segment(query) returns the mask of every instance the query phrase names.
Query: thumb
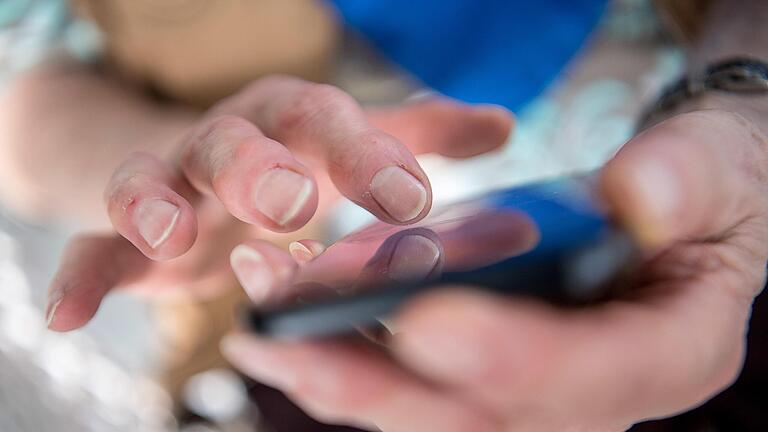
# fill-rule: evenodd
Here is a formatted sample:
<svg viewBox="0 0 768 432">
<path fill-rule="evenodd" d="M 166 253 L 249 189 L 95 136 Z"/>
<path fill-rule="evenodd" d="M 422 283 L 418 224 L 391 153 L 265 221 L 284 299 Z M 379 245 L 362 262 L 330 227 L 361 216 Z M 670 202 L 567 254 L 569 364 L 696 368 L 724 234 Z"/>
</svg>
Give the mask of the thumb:
<svg viewBox="0 0 768 432">
<path fill-rule="evenodd" d="M 705 240 L 718 237 L 745 219 L 760 211 L 760 179 L 768 165 L 764 148 L 765 141 L 755 127 L 738 115 L 722 111 L 711 110 L 695 112 L 678 116 L 661 123 L 633 138 L 604 168 L 600 180 L 600 187 L 610 209 L 643 246 L 657 248 L 677 240 Z"/>
</svg>

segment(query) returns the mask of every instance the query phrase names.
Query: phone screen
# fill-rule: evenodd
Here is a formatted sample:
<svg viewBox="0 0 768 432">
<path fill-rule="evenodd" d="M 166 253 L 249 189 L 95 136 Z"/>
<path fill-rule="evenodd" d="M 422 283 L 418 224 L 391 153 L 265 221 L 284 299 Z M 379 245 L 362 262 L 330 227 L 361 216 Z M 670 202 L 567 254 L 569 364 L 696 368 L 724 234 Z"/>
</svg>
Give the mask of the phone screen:
<svg viewBox="0 0 768 432">
<path fill-rule="evenodd" d="M 596 196 L 590 175 L 558 179 L 494 192 L 469 200 L 433 209 L 428 217 L 413 225 L 395 226 L 380 222 L 374 223 L 334 243 L 321 255 L 303 267 L 297 280 L 285 291 L 297 294 L 251 314 L 249 323 L 256 331 L 278 337 L 301 337 L 345 333 L 374 323 L 394 311 L 403 301 L 424 290 L 444 286 L 463 286 L 488 290 L 506 295 L 527 295 L 558 302 L 575 303 L 591 302 L 609 295 L 610 283 L 628 264 L 634 255 L 634 246 L 629 237 L 607 219 Z"/>
</svg>

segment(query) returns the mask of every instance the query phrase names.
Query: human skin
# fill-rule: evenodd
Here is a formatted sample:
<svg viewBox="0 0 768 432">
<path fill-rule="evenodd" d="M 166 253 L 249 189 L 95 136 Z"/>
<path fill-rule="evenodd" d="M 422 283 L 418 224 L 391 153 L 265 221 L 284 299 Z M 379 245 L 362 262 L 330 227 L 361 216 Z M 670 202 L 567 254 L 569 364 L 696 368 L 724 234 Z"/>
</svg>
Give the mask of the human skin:
<svg viewBox="0 0 768 432">
<path fill-rule="evenodd" d="M 127 52 L 118 47 L 137 46 L 125 29 L 150 24 L 140 18 L 146 11 L 131 2 L 81 2 L 99 8 L 90 11 L 107 34 L 109 54 L 119 61 L 95 66 L 56 56 L 15 78 L 0 100 L 0 198 L 9 210 L 29 220 L 75 227 L 83 231 L 70 241 L 51 286 L 46 315 L 51 329 L 66 331 L 85 325 L 96 312 L 103 297 L 116 287 L 156 296 L 178 295 L 210 297 L 235 284 L 228 254 L 243 239 L 295 232 L 343 195 L 385 220 L 397 224 L 414 222 L 428 213 L 432 195 L 428 180 L 413 155 L 432 151 L 453 157 L 465 157 L 495 149 L 506 141 L 512 126 L 511 114 L 498 106 L 471 106 L 436 96 L 397 106 L 364 109 L 341 89 L 285 75 L 259 76 L 259 71 L 280 69 L 287 59 L 264 55 L 248 63 L 244 71 L 233 70 L 231 65 L 212 64 L 220 53 L 202 52 L 193 56 L 188 45 L 173 64 L 150 64 L 156 53 Z M 212 82 L 205 95 L 184 93 L 182 87 L 163 88 L 169 96 L 181 92 L 179 98 L 157 99 L 115 67 L 136 59 L 133 69 L 155 71 L 155 75 L 172 76 L 164 67 L 197 71 L 185 85 L 196 90 L 221 67 L 227 82 L 254 72 L 250 82 L 240 81 L 237 90 L 204 110 L 180 100 L 200 101 L 211 97 L 220 86 Z M 299 38 L 281 42 L 280 37 L 296 34 L 274 26 L 250 31 L 247 37 L 291 45 L 291 57 L 311 51 L 310 66 L 327 44 Z M 296 17 L 295 6 L 318 18 L 306 0 L 299 5 L 274 2 L 250 5 L 249 13 Z M 228 50 L 246 54 L 251 38 L 237 45 L 237 36 L 217 34 Z M 201 16 L 179 32 L 195 33 L 195 26 L 222 26 Z M 232 10 L 223 7 L 209 12 L 231 17 Z M 316 24 L 320 35 L 332 23 Z M 172 42 L 179 23 L 170 30 Z M 183 66 L 191 56 L 197 62 Z M 118 20 L 117 31 L 108 26 Z M 287 63 L 302 69 L 293 59 Z M 127 8 L 121 20 L 120 7 Z"/>
<path fill-rule="evenodd" d="M 420 101 L 406 106 L 365 111 L 350 97 L 335 87 L 307 82 L 292 77 L 274 76 L 260 79 L 242 91 L 216 105 L 186 128 L 165 158 L 149 152 L 129 153 L 104 183 L 104 204 L 115 233 L 79 235 L 70 242 L 51 286 L 47 313 L 50 329 L 65 331 L 83 326 L 95 314 L 103 297 L 116 286 L 159 295 L 181 291 L 208 296 L 231 284 L 229 253 L 240 241 L 270 232 L 287 233 L 305 226 L 317 209 L 321 193 L 327 204 L 343 195 L 385 221 L 396 224 L 410 223 L 422 218 L 429 210 L 432 197 L 428 181 L 412 153 L 433 152 L 459 157 L 482 153 L 504 144 L 513 122 L 508 111 L 492 106 L 472 107 L 444 99 Z M 410 149 L 385 128 L 411 143 Z M 440 133 L 429 133 L 436 124 L 444 125 Z"/>
<path fill-rule="evenodd" d="M 602 173 L 602 191 L 614 214 L 646 247 L 648 258 L 636 295 L 592 309 L 567 313 L 540 303 L 485 297 L 457 287 L 418 300 L 401 311 L 389 354 L 360 343 L 277 343 L 236 334 L 223 345 L 231 360 L 245 372 L 284 391 L 320 419 L 387 431 L 430 430 L 620 430 L 641 419 L 665 416 L 693 407 L 729 384 L 738 374 L 744 350 L 744 334 L 752 300 L 763 286 L 766 255 L 766 125 L 763 99 L 717 96 L 690 103 L 685 109 L 693 112 L 666 121 L 630 141 Z M 14 110 L 2 113 L 3 131 L 33 133 L 0 148 L 14 150 L 3 157 L 6 195 L 20 191 L 17 208 L 39 214 L 68 211 L 86 217 L 104 213 L 99 196 L 108 183 L 107 204 L 111 218 L 95 218 L 90 226 L 115 226 L 116 231 L 72 241 L 53 286 L 49 315 L 52 329 L 67 330 L 82 326 L 95 312 L 101 299 L 114 287 L 212 287 L 220 274 L 229 274 L 225 261 L 212 263 L 246 236 L 254 238 L 265 229 L 292 229 L 296 219 L 272 226 L 259 209 L 236 207 L 244 203 L 216 193 L 215 178 L 226 178 L 218 189 L 244 191 L 258 183 L 257 176 L 214 176 L 259 166 L 259 157 L 219 158 L 238 147 L 278 149 L 275 139 L 293 152 L 284 159 L 296 172 L 313 176 L 321 196 L 333 196 L 332 182 L 319 181 L 333 165 L 329 145 L 309 150 L 297 134 L 325 144 L 328 130 L 302 127 L 304 122 L 287 121 L 278 133 L 259 134 L 271 127 L 253 115 L 253 107 L 263 106 L 265 92 L 298 85 L 294 79 L 279 78 L 232 99 L 206 116 L 152 103 L 125 85 L 74 65 L 62 75 L 44 67 L 24 78 L 9 94 Z M 499 144 L 510 126 L 509 116 L 494 109 L 475 110 L 450 103 L 364 113 L 337 89 L 300 85 L 311 95 L 306 117 L 332 116 L 334 129 L 347 137 L 351 127 L 363 125 L 409 163 L 408 154 L 423 151 L 478 153 Z M 275 289 L 296 271 L 295 260 L 287 253 L 253 239 L 232 260 L 243 284 Z M 180 208 L 175 230 L 153 248 L 133 220 L 132 205 L 145 198 L 162 198 Z M 733 53 L 766 57 L 754 32 L 765 26 L 727 22 L 732 29 L 753 31 L 732 40 Z M 749 14 L 721 13 L 719 17 L 765 22 L 757 0 L 735 9 Z M 704 63 L 729 54 L 704 43 L 694 48 Z M 362 176 L 349 172 L 346 187 L 370 187 L 375 169 Z M 476 146 L 465 147 L 465 137 L 488 133 Z M 42 111 L 57 127 L 39 127 Z M 149 226 L 143 232 L 162 235 L 167 230 Z M 385 220 L 393 221 L 378 208 L 371 209 Z M 392 152 L 383 152 L 382 161 L 391 162 Z M 726 24 L 714 20 L 710 32 Z M 411 145 L 407 155 L 397 142 Z M 408 165 L 410 173 L 420 174 L 417 166 Z M 235 135 L 239 140 L 210 140 Z"/>
<path fill-rule="evenodd" d="M 361 340 L 295 342 L 270 340 L 243 333 L 232 334 L 222 345 L 225 355 L 244 373 L 281 390 L 311 414 L 324 421 L 389 432 L 424 431 L 619 431 L 643 420 L 670 416 L 697 406 L 730 385 L 740 372 L 745 351 L 745 336 L 753 299 L 764 288 L 768 250 L 768 108 L 765 96 L 712 94 L 680 106 L 678 113 L 632 138 L 600 172 L 599 192 L 613 216 L 633 234 L 645 253 L 628 295 L 590 308 L 567 310 L 529 300 L 502 298 L 455 286 L 420 297 L 404 307 L 393 320 L 395 331 L 383 348 Z M 764 2 L 745 0 L 716 4 L 706 35 L 692 48 L 691 69 L 735 54 L 768 58 L 766 50 L 768 7 Z M 296 272 L 287 254 L 261 241 L 251 241 L 249 247 L 270 258 L 272 274 L 243 283 L 267 283 L 267 290 L 279 291 Z"/>
<path fill-rule="evenodd" d="M 285 76 L 263 77 L 201 114 L 156 104 L 113 78 L 102 76 L 79 65 L 59 63 L 36 70 L 19 80 L 6 97 L 2 122 L 7 127 L 2 155 L 5 201 L 21 213 L 79 219 L 91 231 L 72 240 L 52 285 L 47 315 L 52 329 L 70 330 L 86 323 L 95 313 L 103 297 L 114 287 L 128 287 L 157 295 L 181 291 L 209 296 L 232 284 L 228 255 L 240 240 L 269 232 L 291 232 L 307 224 L 323 196 L 325 206 L 343 194 L 389 223 L 409 223 L 426 215 L 432 202 L 429 182 L 412 154 L 432 151 L 459 158 L 480 153 L 502 146 L 510 132 L 513 120 L 507 111 L 490 105 L 473 107 L 438 97 L 397 107 L 363 110 L 351 97 L 334 87 Z M 36 122 L 42 118 L 51 120 L 41 128 Z M 73 100 L 88 101 L 72 105 Z"/>
</svg>

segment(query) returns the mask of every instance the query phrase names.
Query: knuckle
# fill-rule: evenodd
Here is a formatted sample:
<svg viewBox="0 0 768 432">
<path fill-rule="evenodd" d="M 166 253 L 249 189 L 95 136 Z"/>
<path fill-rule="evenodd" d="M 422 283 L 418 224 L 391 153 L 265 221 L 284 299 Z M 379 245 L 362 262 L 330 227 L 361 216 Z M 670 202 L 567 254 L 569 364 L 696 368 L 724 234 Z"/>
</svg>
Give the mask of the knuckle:
<svg viewBox="0 0 768 432">
<path fill-rule="evenodd" d="M 189 156 L 194 156 L 188 153 L 196 153 L 203 152 L 230 138 L 239 136 L 250 135 L 254 134 L 254 126 L 248 121 L 241 117 L 233 115 L 222 115 L 213 118 L 204 124 L 200 132 L 194 140 L 192 145 L 185 149 Z"/>
<path fill-rule="evenodd" d="M 763 220 L 752 219 L 744 222 L 741 228 L 744 231 L 733 235 L 731 242 L 732 247 L 723 250 L 720 256 L 723 263 L 730 272 L 727 276 L 731 277 L 722 284 L 724 288 L 728 288 L 737 298 L 742 298 L 749 303 L 761 290 L 765 286 L 766 276 L 766 268 L 765 263 L 768 258 L 768 227 Z"/>
<path fill-rule="evenodd" d="M 735 132 L 736 137 L 746 146 L 742 159 L 747 163 L 746 170 L 755 179 L 761 182 L 764 187 L 768 184 L 768 137 L 759 129 L 755 123 L 738 113 L 729 111 L 717 110 L 717 113 L 729 123 Z"/>
<path fill-rule="evenodd" d="M 739 113 L 721 109 L 706 109 L 682 114 L 671 118 L 658 125 L 664 125 L 663 131 L 674 133 L 683 139 L 687 140 L 690 147 L 698 149 L 708 149 L 713 163 L 729 172 L 733 181 L 746 188 L 744 196 L 753 198 L 748 206 L 754 209 L 753 213 L 763 213 L 768 203 L 768 137 L 753 121 Z"/>
<path fill-rule="evenodd" d="M 354 99 L 338 88 L 327 84 L 314 84 L 305 86 L 295 94 L 293 100 L 281 109 L 277 116 L 277 130 L 289 132 L 302 129 L 320 119 L 324 121 L 352 111 L 356 106 Z"/>
<path fill-rule="evenodd" d="M 135 200 L 140 190 L 148 184 L 148 179 L 143 175 L 139 173 L 134 173 L 121 179 L 113 184 L 111 188 L 107 190 L 106 197 L 109 211 L 125 211 Z"/>
<path fill-rule="evenodd" d="M 233 115 L 221 115 L 213 118 L 204 123 L 198 132 L 183 149 L 181 156 L 182 166 L 187 170 L 206 172 L 210 170 L 214 172 L 219 168 L 219 164 L 226 160 L 227 155 L 223 153 L 226 146 L 220 145 L 234 141 L 240 141 L 257 133 L 254 126 L 246 119 Z"/>
<path fill-rule="evenodd" d="M 694 130 L 703 126 L 709 130 L 715 132 L 712 136 L 720 139 L 717 145 L 727 146 L 731 149 L 730 154 L 735 160 L 741 169 L 753 180 L 757 180 L 762 184 L 764 189 L 768 183 L 768 138 L 753 121 L 739 113 L 732 111 L 720 109 L 707 109 L 684 114 L 671 120 L 677 120 L 680 127 L 689 130 Z"/>
<path fill-rule="evenodd" d="M 359 132 L 351 136 L 350 141 L 355 143 L 357 147 L 355 151 L 349 151 L 348 146 L 332 146 L 328 148 L 328 169 L 332 176 L 345 176 L 351 173 L 366 173 L 368 168 L 377 165 L 383 156 L 400 166 L 404 166 L 397 141 L 378 130 L 370 128 Z"/>
<path fill-rule="evenodd" d="M 225 114 L 214 117 L 210 120 L 207 123 L 202 134 L 204 137 L 213 134 L 222 130 L 226 130 L 244 128 L 248 128 L 252 125 L 245 119 L 235 115 Z"/>
</svg>

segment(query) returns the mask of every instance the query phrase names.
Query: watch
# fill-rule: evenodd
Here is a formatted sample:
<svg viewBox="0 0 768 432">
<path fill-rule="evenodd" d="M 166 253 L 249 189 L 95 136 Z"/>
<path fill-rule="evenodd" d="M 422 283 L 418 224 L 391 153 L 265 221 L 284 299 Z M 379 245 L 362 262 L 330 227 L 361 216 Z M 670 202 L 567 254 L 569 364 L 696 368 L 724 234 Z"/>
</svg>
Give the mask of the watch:
<svg viewBox="0 0 768 432">
<path fill-rule="evenodd" d="M 656 103 L 641 115 L 638 131 L 657 122 L 660 117 L 674 110 L 683 102 L 697 97 L 705 93 L 715 91 L 754 95 L 763 94 L 768 95 L 768 63 L 753 58 L 735 58 L 713 64 L 706 68 L 702 74 L 684 77 L 665 89 Z"/>
</svg>

